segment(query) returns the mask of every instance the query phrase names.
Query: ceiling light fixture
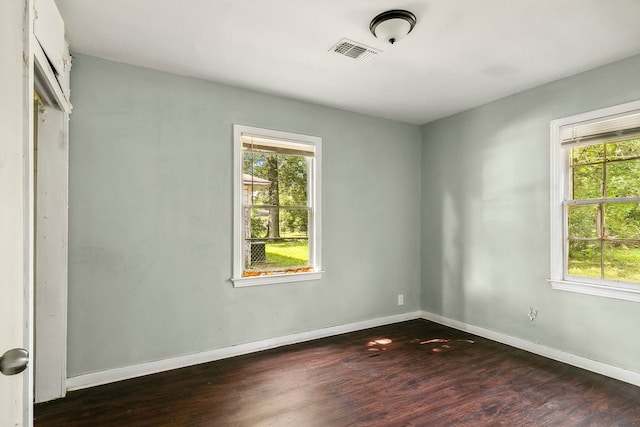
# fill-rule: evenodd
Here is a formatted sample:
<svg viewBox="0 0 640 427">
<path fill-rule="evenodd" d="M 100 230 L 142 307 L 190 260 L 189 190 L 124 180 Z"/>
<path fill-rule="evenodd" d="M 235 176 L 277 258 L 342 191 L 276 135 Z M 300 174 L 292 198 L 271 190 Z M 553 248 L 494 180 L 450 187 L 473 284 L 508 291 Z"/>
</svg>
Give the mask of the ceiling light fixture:
<svg viewBox="0 0 640 427">
<path fill-rule="evenodd" d="M 389 10 L 374 17 L 370 24 L 370 30 L 374 36 L 393 44 L 411 32 L 416 23 L 416 18 L 414 14 L 406 10 Z"/>
</svg>

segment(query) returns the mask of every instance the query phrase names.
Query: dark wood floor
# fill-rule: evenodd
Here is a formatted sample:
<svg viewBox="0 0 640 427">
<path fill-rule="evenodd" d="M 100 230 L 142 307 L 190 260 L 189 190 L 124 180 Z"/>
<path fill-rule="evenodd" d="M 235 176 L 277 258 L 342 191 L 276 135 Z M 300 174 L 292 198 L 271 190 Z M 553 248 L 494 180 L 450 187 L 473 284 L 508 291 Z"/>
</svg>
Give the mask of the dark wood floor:
<svg viewBox="0 0 640 427">
<path fill-rule="evenodd" d="M 69 393 L 67 398 L 35 406 L 35 426 L 413 426 L 495 426 L 625 426 L 640 425 L 640 388 L 560 363 L 427 321 L 415 320 L 280 348 Z"/>
</svg>

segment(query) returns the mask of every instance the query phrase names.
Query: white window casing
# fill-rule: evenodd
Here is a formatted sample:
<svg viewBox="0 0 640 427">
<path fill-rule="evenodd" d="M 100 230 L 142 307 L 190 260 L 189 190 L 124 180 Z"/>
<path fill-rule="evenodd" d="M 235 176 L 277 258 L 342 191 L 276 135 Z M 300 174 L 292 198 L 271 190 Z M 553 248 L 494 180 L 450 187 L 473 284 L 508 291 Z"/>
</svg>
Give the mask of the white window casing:
<svg viewBox="0 0 640 427">
<path fill-rule="evenodd" d="M 633 138 L 640 134 L 640 101 L 636 101 L 551 121 L 550 132 L 550 207 L 551 212 L 550 223 L 550 276 L 549 281 L 554 289 L 632 301 L 640 301 L 640 283 L 634 283 L 588 277 L 574 276 L 568 274 L 568 234 L 567 207 L 571 191 L 569 154 L 572 147 L 602 143 L 623 138 Z"/>
<path fill-rule="evenodd" d="M 321 260 L 322 249 L 321 202 L 322 141 L 320 137 L 273 130 L 235 124 L 233 128 L 234 160 L 233 174 L 234 196 L 233 225 L 233 274 L 231 279 L 235 287 L 239 287 L 314 280 L 320 279 L 322 275 Z M 246 178 L 243 169 L 243 141 L 251 139 L 253 147 L 260 149 L 263 142 L 266 148 L 293 155 L 303 155 L 309 159 L 307 174 L 308 181 L 307 196 L 310 215 L 308 224 L 309 266 L 304 272 L 284 273 L 276 271 L 264 275 L 248 276 L 244 275 L 245 271 L 246 249 L 244 244 L 245 236 L 244 211 L 246 202 L 243 187 L 243 183 Z"/>
</svg>

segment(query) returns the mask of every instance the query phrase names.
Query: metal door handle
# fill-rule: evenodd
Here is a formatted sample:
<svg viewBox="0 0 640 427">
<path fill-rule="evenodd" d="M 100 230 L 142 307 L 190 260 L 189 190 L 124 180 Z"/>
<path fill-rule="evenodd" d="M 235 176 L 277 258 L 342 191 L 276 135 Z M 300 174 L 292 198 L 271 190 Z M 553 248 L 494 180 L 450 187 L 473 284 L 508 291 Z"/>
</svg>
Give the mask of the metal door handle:
<svg viewBox="0 0 640 427">
<path fill-rule="evenodd" d="M 18 374 L 22 372 L 27 368 L 29 359 L 29 354 L 27 350 L 22 348 L 17 348 L 6 351 L 0 358 L 0 372 L 5 375 L 13 375 Z"/>
</svg>

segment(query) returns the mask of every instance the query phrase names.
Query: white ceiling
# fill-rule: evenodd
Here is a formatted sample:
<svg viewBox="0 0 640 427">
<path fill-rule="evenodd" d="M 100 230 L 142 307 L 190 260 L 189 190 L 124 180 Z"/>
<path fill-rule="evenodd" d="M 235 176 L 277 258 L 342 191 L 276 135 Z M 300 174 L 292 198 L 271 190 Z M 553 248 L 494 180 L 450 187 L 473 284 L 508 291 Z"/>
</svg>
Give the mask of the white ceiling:
<svg viewBox="0 0 640 427">
<path fill-rule="evenodd" d="M 385 118 L 421 124 L 548 82 L 640 53 L 640 0 L 363 0 L 56 0 L 67 27 L 67 36 L 73 53 L 80 53 L 260 91 Z M 409 35 L 392 46 L 374 38 L 369 31 L 369 22 L 377 13 L 394 8 L 410 10 L 417 16 L 417 25 Z M 384 51 L 369 61 L 364 63 L 328 51 L 343 36 Z"/>
</svg>

